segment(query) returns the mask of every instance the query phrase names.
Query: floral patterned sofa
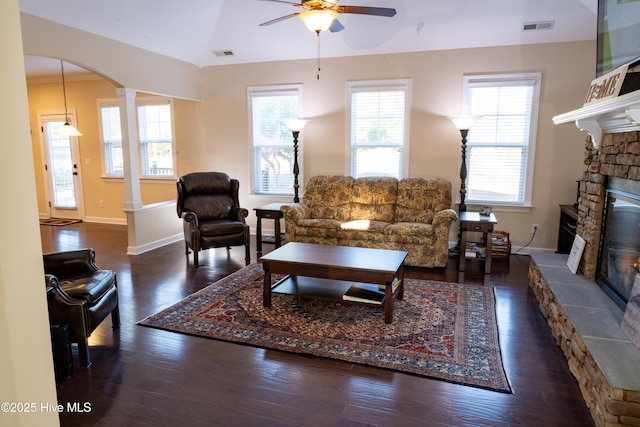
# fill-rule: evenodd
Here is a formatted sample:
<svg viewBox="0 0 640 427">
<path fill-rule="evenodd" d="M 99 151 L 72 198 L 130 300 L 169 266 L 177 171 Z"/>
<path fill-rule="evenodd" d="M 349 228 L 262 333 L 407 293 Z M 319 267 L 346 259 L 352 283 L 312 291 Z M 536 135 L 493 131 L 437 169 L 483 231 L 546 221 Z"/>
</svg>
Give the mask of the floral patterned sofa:
<svg viewBox="0 0 640 427">
<path fill-rule="evenodd" d="M 430 267 L 444 267 L 448 259 L 448 238 L 451 225 L 457 220 L 457 213 L 452 209 L 451 182 L 438 178 L 410 178 L 399 180 L 389 177 L 373 177 L 355 178 L 348 176 L 314 176 L 308 182 L 302 203 L 281 206 L 285 221 L 285 241 L 404 250 L 408 252 L 406 265 Z"/>
</svg>

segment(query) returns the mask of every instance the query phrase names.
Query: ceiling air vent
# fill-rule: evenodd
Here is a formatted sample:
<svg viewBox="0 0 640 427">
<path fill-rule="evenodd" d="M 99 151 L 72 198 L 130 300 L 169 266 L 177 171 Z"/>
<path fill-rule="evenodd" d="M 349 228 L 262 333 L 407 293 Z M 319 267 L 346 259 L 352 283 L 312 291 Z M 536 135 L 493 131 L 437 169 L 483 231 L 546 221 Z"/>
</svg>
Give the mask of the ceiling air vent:
<svg viewBox="0 0 640 427">
<path fill-rule="evenodd" d="M 220 57 L 233 56 L 234 54 L 232 50 L 214 50 L 213 52 L 216 57 Z"/>
<path fill-rule="evenodd" d="M 555 22 L 555 21 L 551 20 L 553 21 L 532 22 L 528 23 L 524 23 L 522 29 L 523 31 L 540 30 L 549 30 L 553 29 Z"/>
</svg>

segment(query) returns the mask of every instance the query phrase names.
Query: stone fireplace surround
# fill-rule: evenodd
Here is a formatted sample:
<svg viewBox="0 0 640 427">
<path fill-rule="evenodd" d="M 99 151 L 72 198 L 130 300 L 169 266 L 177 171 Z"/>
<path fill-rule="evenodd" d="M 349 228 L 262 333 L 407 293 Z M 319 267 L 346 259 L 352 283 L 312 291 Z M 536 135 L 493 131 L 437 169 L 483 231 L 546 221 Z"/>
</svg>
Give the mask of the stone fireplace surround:
<svg viewBox="0 0 640 427">
<path fill-rule="evenodd" d="M 634 92 L 609 101 L 554 117 L 555 124 L 575 122 L 579 128 L 590 131 L 591 136 L 587 139 L 584 158 L 584 171 L 580 183 L 577 232 L 586 242 L 578 274 L 573 275 L 566 266 L 567 255 L 548 253 L 533 253 L 529 272 L 530 286 L 558 344 L 567 359 L 570 370 L 579 383 L 582 394 L 597 426 L 640 426 L 640 351 L 620 328 L 623 312 L 595 282 L 599 242 L 606 191 L 606 181 L 609 176 L 640 181 L 640 93 Z"/>
</svg>

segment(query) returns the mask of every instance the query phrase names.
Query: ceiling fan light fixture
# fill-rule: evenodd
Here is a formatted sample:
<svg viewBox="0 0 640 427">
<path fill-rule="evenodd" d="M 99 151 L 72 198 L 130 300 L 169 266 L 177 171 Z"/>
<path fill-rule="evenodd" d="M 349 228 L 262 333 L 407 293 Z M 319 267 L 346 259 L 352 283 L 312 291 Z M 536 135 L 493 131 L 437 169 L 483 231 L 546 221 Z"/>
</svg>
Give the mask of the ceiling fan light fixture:
<svg viewBox="0 0 640 427">
<path fill-rule="evenodd" d="M 337 20 L 337 13 L 332 10 L 326 10 L 316 9 L 300 13 L 299 18 L 304 22 L 308 29 L 317 33 L 327 30 L 331 25 L 336 18 Z"/>
</svg>

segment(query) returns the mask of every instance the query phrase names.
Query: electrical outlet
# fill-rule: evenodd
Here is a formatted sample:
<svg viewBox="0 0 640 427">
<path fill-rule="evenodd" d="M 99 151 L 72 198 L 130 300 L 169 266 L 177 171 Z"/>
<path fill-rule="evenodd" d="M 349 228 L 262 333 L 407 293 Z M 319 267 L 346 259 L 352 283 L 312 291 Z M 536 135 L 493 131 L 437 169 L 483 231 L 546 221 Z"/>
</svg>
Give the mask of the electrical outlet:
<svg viewBox="0 0 640 427">
<path fill-rule="evenodd" d="M 100 208 L 104 208 L 104 201 L 102 200 L 99 201 Z"/>
<path fill-rule="evenodd" d="M 532 234 L 537 234 L 540 230 L 539 224 L 532 224 L 532 231 L 531 229 Z"/>
</svg>

